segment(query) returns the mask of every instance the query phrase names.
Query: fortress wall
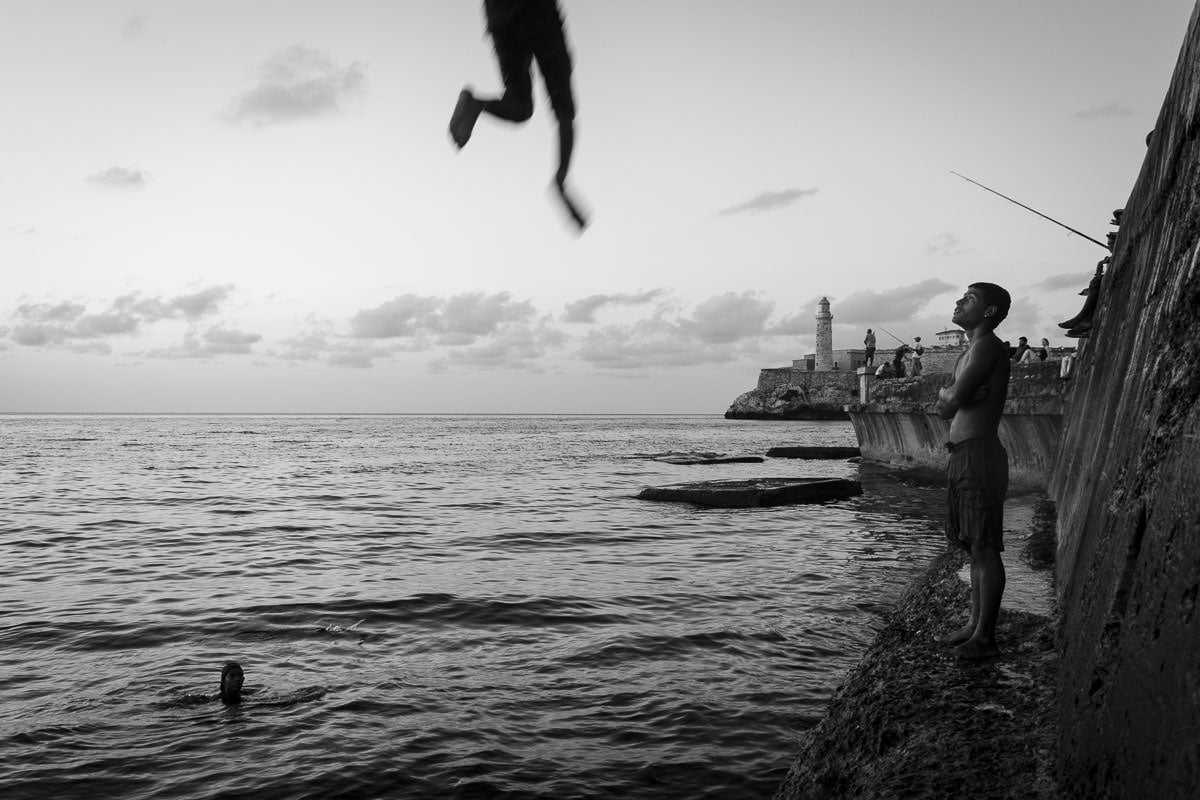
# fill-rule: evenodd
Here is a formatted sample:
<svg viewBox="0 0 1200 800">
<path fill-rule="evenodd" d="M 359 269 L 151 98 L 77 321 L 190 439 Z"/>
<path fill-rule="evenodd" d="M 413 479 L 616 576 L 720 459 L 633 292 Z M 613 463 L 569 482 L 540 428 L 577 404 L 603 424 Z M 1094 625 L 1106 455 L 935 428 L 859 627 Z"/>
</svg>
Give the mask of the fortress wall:
<svg viewBox="0 0 1200 800">
<path fill-rule="evenodd" d="M 1125 207 L 1111 265 L 1104 279 L 1093 333 L 1082 349 L 1068 397 L 1057 467 L 1051 485 L 1059 517 L 1058 586 L 1061 618 L 1060 755 L 1061 787 L 1073 797 L 1191 798 L 1200 784 L 1200 421 L 1200 59 L 1200 7 L 1198 3 L 1139 177 Z"/>
<path fill-rule="evenodd" d="M 790 367 L 761 369 L 756 389 L 761 393 L 772 394 L 790 387 L 799 387 L 808 392 L 819 391 L 826 387 L 835 387 L 841 391 L 840 400 L 844 398 L 857 388 L 857 377 L 853 371 L 841 371 L 818 372 Z"/>
</svg>

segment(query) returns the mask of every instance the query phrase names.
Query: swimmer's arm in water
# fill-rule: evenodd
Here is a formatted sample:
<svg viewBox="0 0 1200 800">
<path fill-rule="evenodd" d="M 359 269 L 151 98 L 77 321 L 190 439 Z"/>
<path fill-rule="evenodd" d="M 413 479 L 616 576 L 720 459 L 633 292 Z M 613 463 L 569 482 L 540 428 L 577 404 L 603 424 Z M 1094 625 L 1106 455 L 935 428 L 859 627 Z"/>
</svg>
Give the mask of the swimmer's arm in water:
<svg viewBox="0 0 1200 800">
<path fill-rule="evenodd" d="M 258 707 L 264 706 L 271 707 L 288 707 L 301 703 L 321 699 L 328 691 L 327 687 L 311 686 L 302 688 L 281 696 L 270 696 L 254 701 L 253 706 Z"/>
</svg>

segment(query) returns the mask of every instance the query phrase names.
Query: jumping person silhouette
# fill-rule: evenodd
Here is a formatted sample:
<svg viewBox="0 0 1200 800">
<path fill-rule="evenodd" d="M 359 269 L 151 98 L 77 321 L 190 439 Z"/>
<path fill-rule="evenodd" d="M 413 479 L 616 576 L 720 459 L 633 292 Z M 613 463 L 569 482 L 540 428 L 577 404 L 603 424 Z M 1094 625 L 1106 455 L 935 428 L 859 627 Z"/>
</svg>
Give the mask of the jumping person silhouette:
<svg viewBox="0 0 1200 800">
<path fill-rule="evenodd" d="M 561 13 L 556 0 L 484 0 L 488 31 L 492 39 L 504 86 L 504 94 L 498 98 L 479 98 L 468 85 L 461 91 L 449 124 L 449 135 L 460 149 L 468 143 L 480 113 L 485 113 L 513 123 L 524 123 L 532 116 L 533 102 L 531 67 L 535 58 L 549 96 L 550 103 L 558 122 L 559 160 L 554 182 L 560 198 L 575 223 L 583 230 L 588 222 L 568 193 L 565 184 L 574 147 L 575 103 L 571 84 L 572 62 L 567 46 Z"/>
</svg>

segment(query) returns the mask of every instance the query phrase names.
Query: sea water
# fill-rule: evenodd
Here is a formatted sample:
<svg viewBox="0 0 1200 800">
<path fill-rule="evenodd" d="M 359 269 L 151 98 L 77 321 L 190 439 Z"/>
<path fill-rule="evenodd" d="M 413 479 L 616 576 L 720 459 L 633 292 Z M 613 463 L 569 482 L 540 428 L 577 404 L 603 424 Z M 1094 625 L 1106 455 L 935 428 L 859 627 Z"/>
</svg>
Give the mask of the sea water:
<svg viewBox="0 0 1200 800">
<path fill-rule="evenodd" d="M 769 459 L 761 464 L 678 465 L 654 458 L 671 452 L 761 456 L 773 445 L 855 445 L 846 422 L 745 422 L 707 416 L 87 416 L 0 416 L 0 798 L 769 798 L 789 766 L 799 733 L 814 724 L 840 678 L 861 654 L 903 588 L 941 548 L 942 494 L 843 462 Z M 859 498 L 825 504 L 730 510 L 648 502 L 633 497 L 642 487 L 687 481 L 794 476 L 862 477 L 867 492 Z M 241 706 L 183 700 L 214 694 L 225 661 L 241 662 L 251 694 Z"/>
</svg>

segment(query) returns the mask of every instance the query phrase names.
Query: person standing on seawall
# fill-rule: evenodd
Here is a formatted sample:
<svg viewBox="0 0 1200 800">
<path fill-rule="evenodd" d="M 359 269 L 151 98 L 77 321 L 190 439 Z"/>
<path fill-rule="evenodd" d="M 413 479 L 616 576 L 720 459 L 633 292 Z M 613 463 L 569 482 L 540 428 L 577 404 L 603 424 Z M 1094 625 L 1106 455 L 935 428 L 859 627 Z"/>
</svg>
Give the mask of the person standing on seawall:
<svg viewBox="0 0 1200 800">
<path fill-rule="evenodd" d="M 1012 298 L 1002 287 L 989 283 L 972 283 L 955 306 L 952 321 L 967 333 L 968 346 L 955 365 L 953 381 L 939 392 L 936 410 L 940 417 L 951 421 L 948 448 L 950 455 L 947 470 L 948 521 L 946 534 L 951 544 L 969 551 L 971 568 L 971 615 L 965 626 L 943 639 L 958 659 L 978 660 L 998 655 L 995 629 L 1006 579 L 1001 553 L 1003 549 L 1003 506 L 1008 484 L 1008 456 L 997 435 L 1006 397 L 1011 367 L 1007 349 L 993 330 L 1008 314 Z"/>
<path fill-rule="evenodd" d="M 867 366 L 873 366 L 876 347 L 876 338 L 872 329 L 867 329 L 866 335 L 864 340 L 865 354 L 865 359 L 864 364 Z"/>
<path fill-rule="evenodd" d="M 924 348 L 921 342 L 921 337 L 914 337 L 914 344 L 912 349 L 911 364 L 911 375 L 914 377 L 922 375 L 922 356 L 924 352 Z"/>
</svg>

